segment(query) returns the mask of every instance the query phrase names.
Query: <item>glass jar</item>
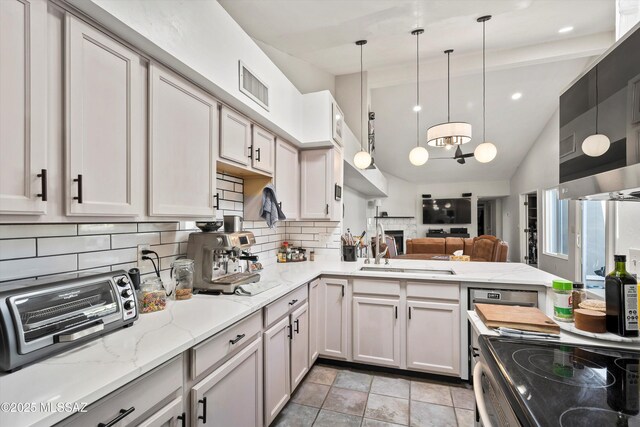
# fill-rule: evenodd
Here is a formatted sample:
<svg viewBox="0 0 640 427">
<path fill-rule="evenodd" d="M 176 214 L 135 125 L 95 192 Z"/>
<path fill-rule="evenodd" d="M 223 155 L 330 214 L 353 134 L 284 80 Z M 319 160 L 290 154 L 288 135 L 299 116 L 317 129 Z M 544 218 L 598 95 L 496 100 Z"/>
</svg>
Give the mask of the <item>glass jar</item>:
<svg viewBox="0 0 640 427">
<path fill-rule="evenodd" d="M 182 300 L 191 299 L 193 292 L 194 268 L 194 261 L 191 259 L 182 258 L 184 259 L 176 259 L 171 265 L 171 276 L 175 283 L 174 291 L 175 299 L 178 300 Z"/>
<path fill-rule="evenodd" d="M 579 304 L 583 301 L 587 299 L 585 288 L 583 283 L 573 283 L 572 297 L 571 301 L 572 303 L 572 307 L 574 311 L 579 308 Z"/>
<path fill-rule="evenodd" d="M 138 308 L 140 313 L 149 313 L 164 310 L 166 306 L 166 293 L 160 278 L 154 276 L 152 277 L 145 278 L 140 286 L 140 289 L 137 293 L 138 301 Z"/>
<path fill-rule="evenodd" d="M 553 294 L 554 306 L 554 319 L 558 321 L 567 322 L 573 321 L 573 308 L 572 301 L 573 283 L 570 281 L 559 279 L 553 281 L 552 284 L 554 295 Z"/>
</svg>

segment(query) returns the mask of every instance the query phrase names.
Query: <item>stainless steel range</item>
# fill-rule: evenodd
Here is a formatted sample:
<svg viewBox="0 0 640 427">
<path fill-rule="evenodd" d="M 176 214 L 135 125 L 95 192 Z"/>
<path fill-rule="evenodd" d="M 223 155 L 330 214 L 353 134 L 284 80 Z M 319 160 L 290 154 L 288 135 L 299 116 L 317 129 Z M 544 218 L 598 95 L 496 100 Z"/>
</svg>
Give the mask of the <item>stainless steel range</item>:
<svg viewBox="0 0 640 427">
<path fill-rule="evenodd" d="M 251 254 L 249 250 L 255 243 L 255 237 L 253 233 L 248 231 L 236 231 L 234 232 L 196 232 L 189 235 L 187 250 L 187 257 L 194 260 L 194 289 L 204 292 L 224 293 L 232 294 L 239 285 L 260 281 L 260 274 L 251 271 L 250 266 L 252 261 L 257 261 L 257 256 Z"/>
<path fill-rule="evenodd" d="M 137 306 L 133 287 L 125 270 L 106 273 L 67 280 L 34 280 L 32 284 L 3 285 L 0 295 L 0 370 L 9 371 L 16 370 L 26 364 L 31 363 L 85 342 L 113 330 L 131 325 L 138 317 Z"/>
</svg>

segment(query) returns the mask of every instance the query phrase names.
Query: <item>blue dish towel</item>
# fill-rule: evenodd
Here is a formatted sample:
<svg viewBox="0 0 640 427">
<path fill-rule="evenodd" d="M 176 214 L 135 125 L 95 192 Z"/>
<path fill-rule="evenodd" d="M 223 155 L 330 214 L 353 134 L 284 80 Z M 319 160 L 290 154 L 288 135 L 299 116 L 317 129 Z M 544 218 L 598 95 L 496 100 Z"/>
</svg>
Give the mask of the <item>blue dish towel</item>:
<svg viewBox="0 0 640 427">
<path fill-rule="evenodd" d="M 282 211 L 276 197 L 275 190 L 271 183 L 263 188 L 262 205 L 260 215 L 266 222 L 269 228 L 274 228 L 277 221 L 286 219 L 286 217 Z"/>
</svg>

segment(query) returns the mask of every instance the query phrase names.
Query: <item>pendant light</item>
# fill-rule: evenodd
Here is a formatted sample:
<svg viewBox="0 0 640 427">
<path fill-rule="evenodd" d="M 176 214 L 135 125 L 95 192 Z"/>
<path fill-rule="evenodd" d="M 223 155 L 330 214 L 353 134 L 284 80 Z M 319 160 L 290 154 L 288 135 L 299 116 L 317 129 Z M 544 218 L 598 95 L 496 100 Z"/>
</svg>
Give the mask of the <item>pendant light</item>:
<svg viewBox="0 0 640 427">
<path fill-rule="evenodd" d="M 483 84 L 483 142 L 477 146 L 474 151 L 474 155 L 477 161 L 481 163 L 487 163 L 492 161 L 497 155 L 497 149 L 494 144 L 486 141 L 486 66 L 485 55 L 486 49 L 485 22 L 491 19 L 491 15 L 486 15 L 477 19 L 477 22 L 482 23 L 483 29 Z"/>
<path fill-rule="evenodd" d="M 599 109 L 598 104 L 599 100 L 598 85 L 598 65 L 595 66 L 595 91 L 596 113 L 595 134 L 589 136 L 582 142 L 582 150 L 587 156 L 594 157 L 598 157 L 607 152 L 611 144 L 609 139 L 606 135 L 598 133 L 598 121 Z"/>
<path fill-rule="evenodd" d="M 363 47 L 367 42 L 367 40 L 358 40 L 355 44 L 360 47 L 360 116 L 360 120 L 361 124 L 360 129 L 360 138 L 361 150 L 355 154 L 354 159 L 354 163 L 356 167 L 363 170 L 369 167 L 372 159 L 370 153 L 366 150 L 364 148 L 362 143 L 363 139 L 363 110 L 362 108 L 363 100 Z"/>
<path fill-rule="evenodd" d="M 450 122 L 450 55 L 454 49 L 449 49 L 444 51 L 447 56 L 447 116 L 447 122 L 432 126 L 427 131 L 427 137 L 428 145 L 436 147 L 445 147 L 453 145 L 459 145 L 467 143 L 471 140 L 472 132 L 472 128 L 470 124 L 465 122 Z"/>
<path fill-rule="evenodd" d="M 429 154 L 425 147 L 420 146 L 419 131 L 419 113 L 421 109 L 419 94 L 419 35 L 423 33 L 424 29 L 416 29 L 411 32 L 411 34 L 416 36 L 416 104 L 413 108 L 413 110 L 416 114 L 416 147 L 411 150 L 409 154 L 409 159 L 412 164 L 416 166 L 423 166 L 428 160 Z"/>
</svg>

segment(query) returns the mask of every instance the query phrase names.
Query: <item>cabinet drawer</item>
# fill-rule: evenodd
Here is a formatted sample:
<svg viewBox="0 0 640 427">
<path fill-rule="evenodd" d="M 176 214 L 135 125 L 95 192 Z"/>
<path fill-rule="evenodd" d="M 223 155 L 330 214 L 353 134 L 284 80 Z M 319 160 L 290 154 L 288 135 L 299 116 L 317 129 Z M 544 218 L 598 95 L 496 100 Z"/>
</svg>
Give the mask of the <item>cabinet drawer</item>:
<svg viewBox="0 0 640 427">
<path fill-rule="evenodd" d="M 96 426 L 101 423 L 106 424 L 118 417 L 123 415 L 120 411 L 126 411 L 130 413 L 123 417 L 121 422 L 115 425 L 130 425 L 150 410 L 170 397 L 176 398 L 182 394 L 183 376 L 183 356 L 179 356 L 128 384 L 111 394 L 91 405 L 85 413 L 80 413 L 64 421 L 59 425 L 81 427 Z"/>
<path fill-rule="evenodd" d="M 398 280 L 362 279 L 353 279 L 353 293 L 364 294 L 388 295 L 395 296 L 400 296 L 400 284 Z"/>
<path fill-rule="evenodd" d="M 289 313 L 291 309 L 295 308 L 303 304 L 307 300 L 308 294 L 308 286 L 302 286 L 297 289 L 289 293 L 266 307 L 265 312 L 265 327 L 267 327 L 284 316 Z"/>
<path fill-rule="evenodd" d="M 437 283 L 439 282 L 415 282 L 409 281 L 407 284 L 407 297 L 415 297 L 428 299 L 447 300 L 452 300 L 459 301 L 459 284 L 455 282 Z"/>
<path fill-rule="evenodd" d="M 195 379 L 209 369 L 237 351 L 245 344 L 252 341 L 257 334 L 261 331 L 262 321 L 261 311 L 258 311 L 247 318 L 235 324 L 205 341 L 195 346 L 190 350 L 191 354 L 191 379 Z"/>
</svg>

